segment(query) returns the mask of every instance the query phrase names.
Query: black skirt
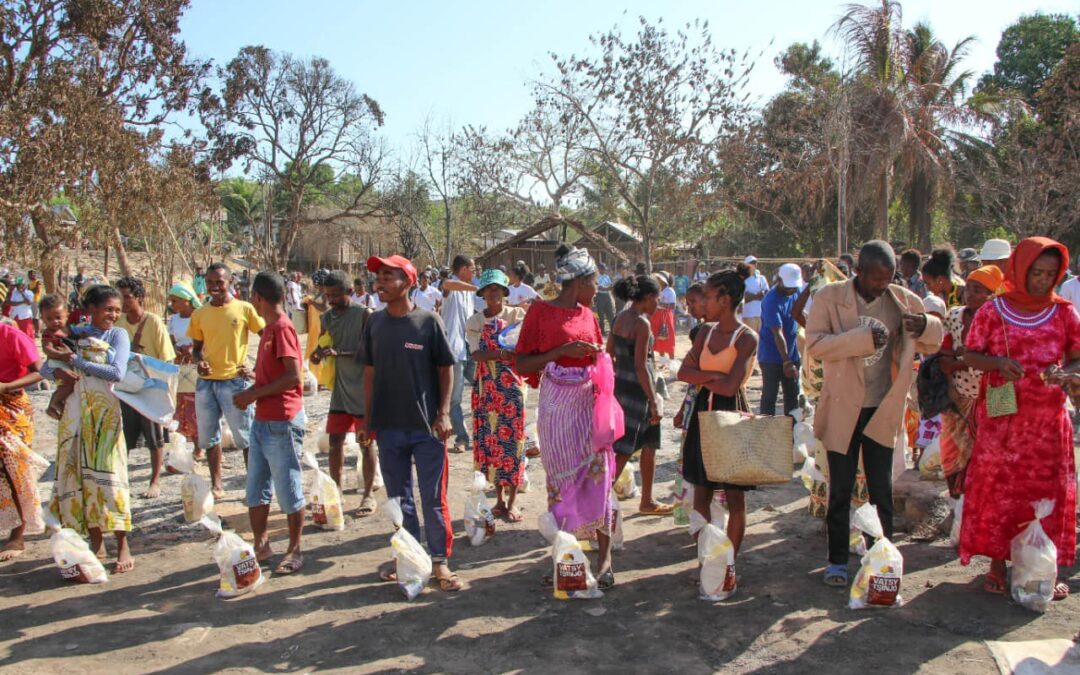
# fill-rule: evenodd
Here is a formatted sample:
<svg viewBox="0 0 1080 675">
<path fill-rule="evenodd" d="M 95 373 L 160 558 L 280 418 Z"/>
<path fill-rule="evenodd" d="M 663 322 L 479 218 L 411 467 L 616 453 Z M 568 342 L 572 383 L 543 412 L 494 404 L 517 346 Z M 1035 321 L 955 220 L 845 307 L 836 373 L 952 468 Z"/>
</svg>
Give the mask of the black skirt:
<svg viewBox="0 0 1080 675">
<path fill-rule="evenodd" d="M 755 490 L 755 486 L 744 486 L 712 481 L 708 479 L 702 457 L 698 413 L 705 410 L 751 412 L 745 394 L 741 389 L 735 396 L 724 396 L 712 394 L 702 387 L 696 396 L 682 450 L 682 471 L 684 480 L 696 486 L 714 490 Z"/>
</svg>

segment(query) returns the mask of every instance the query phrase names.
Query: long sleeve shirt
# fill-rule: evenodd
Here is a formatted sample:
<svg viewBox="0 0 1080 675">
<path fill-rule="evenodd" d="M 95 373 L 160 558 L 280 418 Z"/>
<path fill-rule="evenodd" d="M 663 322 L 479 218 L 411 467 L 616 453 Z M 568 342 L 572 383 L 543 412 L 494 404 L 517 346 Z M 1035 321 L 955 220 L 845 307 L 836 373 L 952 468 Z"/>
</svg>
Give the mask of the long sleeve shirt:
<svg viewBox="0 0 1080 675">
<path fill-rule="evenodd" d="M 100 339 L 110 345 L 107 362 L 103 364 L 86 360 L 77 354 L 70 365 L 76 370 L 84 374 L 102 379 L 111 382 L 119 382 L 125 376 L 127 365 L 130 355 L 130 341 L 126 331 L 121 328 L 114 327 L 107 330 L 102 330 L 90 325 L 71 327 L 71 337 L 76 340 L 89 337 Z M 47 361 L 41 369 L 42 375 L 48 379 L 55 379 L 53 365 Z"/>
</svg>

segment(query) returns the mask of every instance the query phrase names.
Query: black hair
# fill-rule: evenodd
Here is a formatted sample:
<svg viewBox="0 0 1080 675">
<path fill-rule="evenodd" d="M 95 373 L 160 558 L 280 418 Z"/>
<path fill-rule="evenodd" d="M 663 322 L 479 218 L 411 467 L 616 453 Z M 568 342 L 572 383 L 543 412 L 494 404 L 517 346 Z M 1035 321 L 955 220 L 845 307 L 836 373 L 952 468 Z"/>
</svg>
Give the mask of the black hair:
<svg viewBox="0 0 1080 675">
<path fill-rule="evenodd" d="M 743 280 L 747 279 L 750 275 L 750 270 L 749 265 L 743 262 L 739 262 L 736 266 L 734 270 Z"/>
<path fill-rule="evenodd" d="M 126 289 L 130 291 L 131 295 L 140 300 L 144 299 L 146 294 L 144 285 L 138 278 L 131 276 L 124 276 L 116 281 L 115 286 L 118 289 Z"/>
<path fill-rule="evenodd" d="M 82 300 L 82 305 L 85 309 L 92 305 L 98 306 L 111 299 L 121 300 L 121 295 L 117 289 L 107 285 L 101 284 L 90 287 L 84 294 Z"/>
<path fill-rule="evenodd" d="M 515 275 L 524 282 L 527 277 L 531 276 L 529 267 L 525 264 L 519 260 L 519 264 L 515 264 L 512 269 Z"/>
<path fill-rule="evenodd" d="M 855 266 L 855 257 L 848 253 L 845 253 L 838 256 L 838 260 L 844 262 L 848 265 L 849 270 Z"/>
<path fill-rule="evenodd" d="M 205 276 L 208 276 L 215 271 L 222 270 L 226 274 L 227 278 L 232 279 L 232 273 L 228 266 L 221 262 L 215 262 L 208 266 L 205 273 Z"/>
<path fill-rule="evenodd" d="M 921 252 L 916 249 L 910 248 L 901 253 L 900 260 L 903 262 L 907 262 L 914 265 L 917 269 L 922 261 L 922 257 Z"/>
<path fill-rule="evenodd" d="M 367 287 L 366 286 L 366 282 L 364 278 L 360 277 L 357 277 L 353 279 L 353 284 L 354 286 L 358 285 Z"/>
<path fill-rule="evenodd" d="M 626 276 L 614 285 L 613 289 L 616 298 L 623 302 L 632 301 L 639 301 L 651 295 L 659 295 L 660 291 L 659 284 L 656 279 L 649 275 Z"/>
<path fill-rule="evenodd" d="M 566 243 L 560 243 L 555 251 L 555 255 L 556 261 L 564 256 L 571 251 L 573 247 Z"/>
<path fill-rule="evenodd" d="M 955 266 L 956 260 L 955 252 L 951 248 L 943 247 L 932 251 L 929 258 L 923 265 L 921 271 L 930 277 L 937 278 L 945 277 L 947 278 L 951 277 Z"/>
<path fill-rule="evenodd" d="M 252 283 L 252 293 L 257 294 L 266 301 L 275 304 L 280 304 L 284 296 L 285 285 L 282 276 L 274 272 L 263 271 L 257 274 Z"/>
<path fill-rule="evenodd" d="M 335 270 L 327 273 L 324 279 L 323 287 L 333 287 L 345 290 L 349 290 L 348 279 L 345 273 L 339 270 Z"/>
<path fill-rule="evenodd" d="M 452 264 L 452 269 L 455 274 L 464 267 L 467 267 L 473 260 L 467 256 L 463 255 L 458 255 L 454 257 Z"/>
<path fill-rule="evenodd" d="M 44 296 L 40 301 L 38 307 L 41 312 L 47 311 L 58 307 L 62 307 L 66 308 L 66 303 L 60 295 L 55 293 L 51 293 Z"/>
<path fill-rule="evenodd" d="M 836 267 L 846 278 L 850 278 L 851 272 L 849 265 L 844 261 L 838 260 Z"/>
<path fill-rule="evenodd" d="M 859 259 L 857 269 L 864 269 L 869 265 L 876 264 L 881 265 L 888 269 L 892 270 L 896 270 L 896 260 L 895 253 L 892 247 L 889 243 L 882 240 L 872 240 L 865 243 L 861 248 L 859 252 Z"/>
<path fill-rule="evenodd" d="M 644 275 L 648 273 L 648 267 L 645 262 L 638 262 L 635 267 L 635 273 L 638 275 Z"/>
<path fill-rule="evenodd" d="M 696 295 L 704 295 L 705 288 L 704 283 L 700 282 L 696 282 L 689 286 L 685 292 L 685 296 Z"/>
<path fill-rule="evenodd" d="M 739 272 L 730 270 L 712 273 L 705 283 L 706 286 L 711 287 L 719 291 L 722 295 L 726 295 L 731 298 L 732 306 L 736 306 L 742 301 L 745 291 L 745 281 Z"/>
</svg>

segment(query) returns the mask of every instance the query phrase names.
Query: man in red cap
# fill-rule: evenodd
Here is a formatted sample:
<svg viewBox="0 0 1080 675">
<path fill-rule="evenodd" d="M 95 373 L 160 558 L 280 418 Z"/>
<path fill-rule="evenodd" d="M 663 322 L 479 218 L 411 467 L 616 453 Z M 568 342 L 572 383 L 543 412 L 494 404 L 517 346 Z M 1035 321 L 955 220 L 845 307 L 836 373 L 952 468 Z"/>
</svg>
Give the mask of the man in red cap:
<svg viewBox="0 0 1080 675">
<path fill-rule="evenodd" d="M 366 417 L 369 430 L 377 435 L 381 470 L 389 498 L 400 497 L 405 529 L 420 540 L 420 525 L 413 496 L 412 473 L 414 462 L 424 516 L 424 531 L 440 588 L 445 591 L 459 591 L 463 584 L 448 566 L 453 537 L 447 491 L 449 463 L 446 441 L 452 431 L 450 412 L 454 359 L 442 320 L 438 315 L 418 307 L 410 300 L 410 291 L 417 279 L 416 269 L 408 259 L 396 255 L 385 258 L 370 257 L 367 268 L 376 275 L 375 290 L 386 305 L 385 311 L 374 312 L 365 324 L 358 358 L 367 366 L 364 376 Z M 395 579 L 391 564 L 379 572 L 386 581 Z M 361 440 L 366 442 L 369 432 L 361 431 Z"/>
</svg>

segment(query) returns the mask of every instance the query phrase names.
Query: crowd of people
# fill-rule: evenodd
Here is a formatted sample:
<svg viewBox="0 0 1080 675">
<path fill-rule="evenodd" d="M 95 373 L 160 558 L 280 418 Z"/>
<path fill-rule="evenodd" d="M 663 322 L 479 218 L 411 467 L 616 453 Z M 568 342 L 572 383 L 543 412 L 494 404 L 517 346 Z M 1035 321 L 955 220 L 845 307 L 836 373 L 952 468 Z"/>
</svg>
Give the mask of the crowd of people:
<svg viewBox="0 0 1080 675">
<path fill-rule="evenodd" d="M 707 523 L 720 492 L 729 514 L 725 532 L 738 554 L 747 522 L 746 493 L 756 486 L 710 480 L 700 413 L 750 410 L 746 387 L 753 373 L 761 373 L 760 415 L 791 415 L 814 404 L 814 432 L 824 449 L 825 584 L 848 585 L 851 504 L 864 498 L 876 507 L 885 537 L 893 537 L 893 480 L 931 436 L 939 437 L 941 462 L 950 495 L 966 500 L 958 548 L 962 564 L 982 555 L 993 561 L 983 587 L 994 594 L 1006 590 L 1010 541 L 1031 518 L 1033 501 L 1053 498 L 1056 508 L 1042 523 L 1065 567 L 1075 562 L 1076 478 L 1067 398 L 1080 399 L 1080 278 L 1071 275 L 1066 247 L 1037 236 L 1017 243 L 991 239 L 980 249 L 895 252 L 887 242 L 873 241 L 836 260 L 781 264 L 769 278 L 752 255 L 731 268 L 695 262 L 675 274 L 617 263 L 612 271 L 583 248 L 561 245 L 550 274 L 544 265 L 478 268 L 473 258 L 458 255 L 447 269 L 418 269 L 403 256 L 371 257 L 362 276 L 320 269 L 306 282 L 300 274 L 234 272 L 219 262 L 168 288 L 168 317 L 148 310 L 145 284 L 133 276 L 92 284 L 80 272 L 72 299 L 46 293 L 34 270 L 19 278 L 0 269 L 4 315 L 0 331 L 0 530 L 11 531 L 0 560 L 21 556 L 26 535 L 44 531 L 38 487 L 44 461 L 32 449 L 34 425 L 28 389 L 45 378 L 56 384 L 46 412 L 58 422 L 55 480 L 47 509 L 62 524 L 89 538 L 91 550 L 103 557 L 108 532 L 116 539 L 115 574 L 134 568 L 128 453 L 141 442 L 150 451 L 151 476 L 143 497 L 159 498 L 164 449 L 172 432 L 189 439 L 208 465 L 212 494 L 222 499 L 222 428 L 227 427 L 246 464 L 246 503 L 259 561 L 274 558 L 266 524 L 273 500 L 287 517 L 289 542 L 274 571 L 287 575 L 303 570 L 304 496 L 300 455 L 308 425 L 303 400 L 308 374 L 329 392 L 329 475 L 340 487 L 349 433 L 362 446 L 359 518 L 376 513 L 375 489 L 400 500 L 404 528 L 427 546 L 440 589 L 455 592 L 465 585 L 450 566 L 454 535 L 447 494 L 451 455 L 467 454 L 495 492 L 494 516 L 519 523 L 529 459 L 539 457 L 545 475 L 548 508 L 558 528 L 594 545 L 599 588 L 616 585 L 611 543 L 618 511 L 611 486 L 636 456 L 641 476 L 639 513 L 666 517 L 675 509 L 653 491 L 668 377 L 686 383 L 686 396 L 672 422 L 683 434 L 678 471 L 693 490 L 692 507 Z M 171 426 L 117 393 L 134 358 L 178 366 Z M 599 378 L 607 372 L 624 421 L 622 436 L 600 443 L 594 413 Z M 914 392 L 921 368 L 940 370 L 938 385 L 953 403 L 939 416 L 919 416 Z M 677 326 L 690 327 L 689 351 L 677 356 Z M 528 412 L 529 390 L 539 390 L 534 419 Z M 247 344 L 257 334 L 260 344 L 252 366 Z M 387 563 L 379 575 L 393 581 L 396 568 Z"/>
</svg>

